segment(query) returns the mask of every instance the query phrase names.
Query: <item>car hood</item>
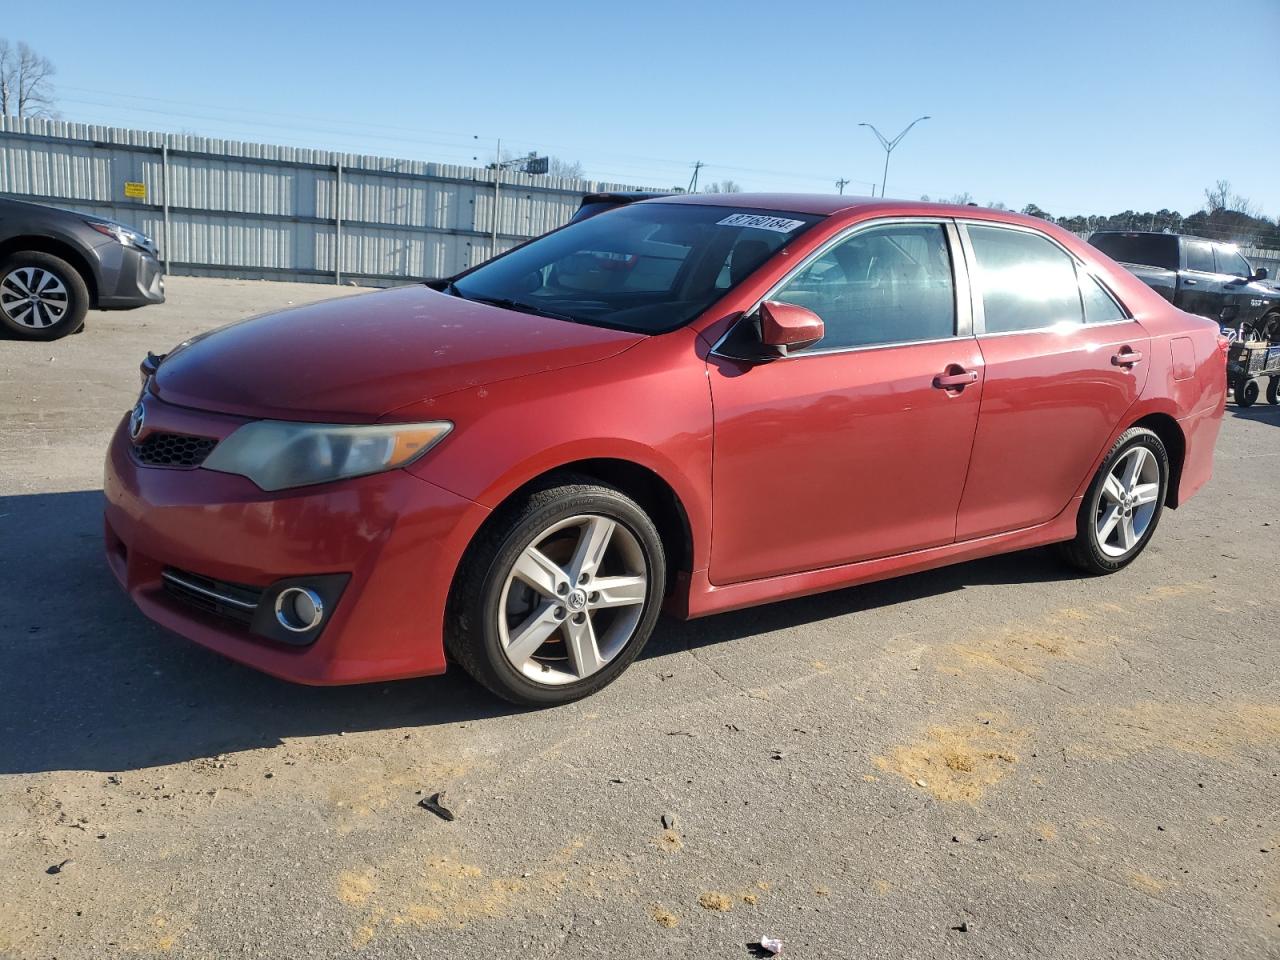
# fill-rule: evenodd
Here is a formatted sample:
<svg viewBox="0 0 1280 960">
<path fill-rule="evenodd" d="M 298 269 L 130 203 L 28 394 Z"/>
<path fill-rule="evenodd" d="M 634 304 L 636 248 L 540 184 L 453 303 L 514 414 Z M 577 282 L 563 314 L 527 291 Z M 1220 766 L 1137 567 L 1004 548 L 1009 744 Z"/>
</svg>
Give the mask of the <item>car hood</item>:
<svg viewBox="0 0 1280 960">
<path fill-rule="evenodd" d="M 161 362 L 151 388 L 164 401 L 186 407 L 245 416 L 325 422 L 372 422 L 400 407 L 462 389 L 599 360 L 618 353 L 642 339 L 641 335 L 525 314 L 468 301 L 418 285 L 335 299 L 242 321 L 182 343 Z"/>
</svg>

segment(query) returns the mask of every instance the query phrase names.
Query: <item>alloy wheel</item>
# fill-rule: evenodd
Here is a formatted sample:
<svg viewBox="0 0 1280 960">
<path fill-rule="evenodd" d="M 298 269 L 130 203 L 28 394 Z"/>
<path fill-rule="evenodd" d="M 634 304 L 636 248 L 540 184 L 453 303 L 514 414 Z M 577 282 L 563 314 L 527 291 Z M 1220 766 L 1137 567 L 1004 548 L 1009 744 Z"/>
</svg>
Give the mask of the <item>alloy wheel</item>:
<svg viewBox="0 0 1280 960">
<path fill-rule="evenodd" d="M 559 521 L 539 533 L 520 554 L 506 578 L 498 606 L 498 634 L 504 654 L 511 665 L 534 683 L 557 685 L 579 681 L 600 671 L 626 648 L 641 620 L 650 585 L 645 555 L 637 537 L 621 522 L 601 515 L 581 515 Z"/>
<path fill-rule="evenodd" d="M 1138 546 L 1147 532 L 1157 509 L 1160 490 L 1160 465 L 1154 453 L 1144 445 L 1137 445 L 1116 460 L 1102 486 L 1095 516 L 1094 533 L 1101 551 L 1111 558 L 1124 557 Z"/>
<path fill-rule="evenodd" d="M 40 267 L 29 266 L 15 268 L 0 281 L 0 308 L 11 321 L 21 326 L 37 330 L 53 326 L 64 317 L 69 307 L 69 297 L 66 285 L 58 275 Z"/>
</svg>

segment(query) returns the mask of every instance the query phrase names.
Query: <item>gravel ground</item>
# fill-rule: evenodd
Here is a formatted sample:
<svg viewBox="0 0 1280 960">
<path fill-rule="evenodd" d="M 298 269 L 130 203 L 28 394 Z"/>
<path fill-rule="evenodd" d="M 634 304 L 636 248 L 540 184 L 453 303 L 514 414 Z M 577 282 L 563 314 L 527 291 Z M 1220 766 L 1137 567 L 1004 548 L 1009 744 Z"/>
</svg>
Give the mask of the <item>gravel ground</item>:
<svg viewBox="0 0 1280 960">
<path fill-rule="evenodd" d="M 1181 511 L 1166 514 L 1152 548 L 1131 568 L 1107 579 L 1079 579 L 1041 550 L 686 624 L 663 620 L 645 654 L 616 684 L 582 704 L 522 713 L 495 701 L 462 675 L 332 690 L 290 686 L 229 663 L 149 624 L 121 594 L 100 556 L 100 466 L 110 430 L 135 397 L 142 353 L 243 315 L 345 292 L 318 286 L 173 278 L 168 304 L 129 314 L 92 314 L 86 332 L 53 344 L 0 343 L 0 957 L 54 957 L 748 957 L 763 934 L 782 938 L 791 958 L 1059 957 L 1280 958 L 1280 691 L 1274 560 L 1280 532 L 1280 408 L 1228 409 L 1212 484 Z M 447 823 L 417 804 L 441 789 L 459 816 Z"/>
</svg>

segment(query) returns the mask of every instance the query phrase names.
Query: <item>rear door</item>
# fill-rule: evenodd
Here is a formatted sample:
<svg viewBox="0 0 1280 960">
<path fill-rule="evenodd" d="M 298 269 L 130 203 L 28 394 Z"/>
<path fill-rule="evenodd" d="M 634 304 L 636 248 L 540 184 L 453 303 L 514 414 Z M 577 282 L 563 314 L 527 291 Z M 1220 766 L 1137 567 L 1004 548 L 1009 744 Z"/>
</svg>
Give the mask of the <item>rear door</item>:
<svg viewBox="0 0 1280 960">
<path fill-rule="evenodd" d="M 965 479 L 982 390 L 982 361 L 970 328 L 970 300 L 963 272 L 956 273 L 958 233 L 949 221 L 914 219 L 861 225 L 834 239 L 799 266 L 765 298 L 805 306 L 823 318 L 827 335 L 811 348 L 762 363 L 749 363 L 712 353 L 708 363 L 715 417 L 711 581 L 724 584 L 826 567 L 950 543 L 954 540 L 956 513 Z"/>
<path fill-rule="evenodd" d="M 1185 239 L 1182 244 L 1184 266 L 1179 279 L 1183 294 L 1180 308 L 1188 312 L 1218 320 L 1226 301 L 1222 279 L 1218 272 L 1212 244 L 1204 240 Z"/>
<path fill-rule="evenodd" d="M 958 514 L 957 541 L 1038 525 L 1056 517 L 1068 504 L 1099 453 L 1138 396 L 1145 381 L 1150 344 L 1147 333 L 1124 309 L 1103 283 L 1054 240 L 1030 228 L 973 222 L 961 225 L 974 295 L 974 323 L 985 366 L 983 398 L 967 481 Z"/>
</svg>

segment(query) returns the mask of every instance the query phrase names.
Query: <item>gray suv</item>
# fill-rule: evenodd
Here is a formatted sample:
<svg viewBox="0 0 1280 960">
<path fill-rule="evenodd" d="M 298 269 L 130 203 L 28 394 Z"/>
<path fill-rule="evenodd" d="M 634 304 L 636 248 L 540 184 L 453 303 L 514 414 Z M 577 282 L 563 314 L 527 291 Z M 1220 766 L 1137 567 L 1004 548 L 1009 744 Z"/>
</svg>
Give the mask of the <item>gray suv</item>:
<svg viewBox="0 0 1280 960">
<path fill-rule="evenodd" d="M 79 331 L 90 308 L 106 310 L 130 309 L 164 301 L 164 277 L 154 241 L 140 232 L 116 222 L 62 209 L 0 197 L 0 330 L 24 340 L 52 340 Z"/>
</svg>

